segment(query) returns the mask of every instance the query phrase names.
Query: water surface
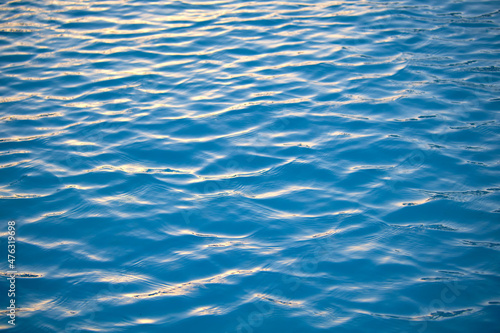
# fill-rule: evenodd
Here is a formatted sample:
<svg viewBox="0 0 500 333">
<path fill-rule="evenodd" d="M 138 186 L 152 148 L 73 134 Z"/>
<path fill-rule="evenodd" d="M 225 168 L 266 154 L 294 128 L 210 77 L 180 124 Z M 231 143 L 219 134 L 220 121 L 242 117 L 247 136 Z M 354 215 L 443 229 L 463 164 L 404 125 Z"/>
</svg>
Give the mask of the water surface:
<svg viewBox="0 0 500 333">
<path fill-rule="evenodd" d="M 496 332 L 500 315 L 499 130 L 500 82 L 500 1 L 242 1 L 4 1 L 0 6 L 0 183 L 1 252 L 6 254 L 7 220 L 17 222 L 18 306 L 16 332 L 270 332 Z M 5 279 L 2 283 L 2 307 L 7 305 Z M 7 261 L 1 260 L 0 269 L 7 272 Z M 1 328 L 9 328 L 5 315 Z"/>
</svg>

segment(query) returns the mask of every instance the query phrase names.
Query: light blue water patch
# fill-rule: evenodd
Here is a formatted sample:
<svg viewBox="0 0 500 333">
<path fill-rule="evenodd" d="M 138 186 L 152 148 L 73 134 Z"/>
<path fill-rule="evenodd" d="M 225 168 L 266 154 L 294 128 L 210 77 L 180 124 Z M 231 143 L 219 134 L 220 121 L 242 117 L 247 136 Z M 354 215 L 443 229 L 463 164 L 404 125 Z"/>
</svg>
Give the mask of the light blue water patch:
<svg viewBox="0 0 500 333">
<path fill-rule="evenodd" d="M 500 1 L 232 1 L 11 1 L 0 4 L 0 211 L 1 327 L 16 332 L 201 332 L 210 333 L 341 332 L 497 332 L 500 316 L 499 137 L 500 77 Z M 16 297 L 8 296 L 8 221 L 16 221 Z M 9 325 L 9 300 L 16 299 L 16 326 Z"/>
</svg>

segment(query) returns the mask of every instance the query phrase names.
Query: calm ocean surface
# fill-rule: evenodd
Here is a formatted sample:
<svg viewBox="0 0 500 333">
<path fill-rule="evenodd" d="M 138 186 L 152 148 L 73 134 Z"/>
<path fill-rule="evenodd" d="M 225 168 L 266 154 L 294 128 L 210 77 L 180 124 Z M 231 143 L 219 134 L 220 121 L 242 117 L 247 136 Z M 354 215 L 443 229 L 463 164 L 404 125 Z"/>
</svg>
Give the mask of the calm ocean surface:
<svg viewBox="0 0 500 333">
<path fill-rule="evenodd" d="M 173 332 L 177 333 L 450 332 L 498 332 L 500 328 L 500 130 L 500 1 L 233 1 L 4 1 L 0 5 L 0 301 L 0 328 L 16 332 Z M 15 221 L 16 310 L 15 327 L 8 323 L 8 221 Z"/>
</svg>

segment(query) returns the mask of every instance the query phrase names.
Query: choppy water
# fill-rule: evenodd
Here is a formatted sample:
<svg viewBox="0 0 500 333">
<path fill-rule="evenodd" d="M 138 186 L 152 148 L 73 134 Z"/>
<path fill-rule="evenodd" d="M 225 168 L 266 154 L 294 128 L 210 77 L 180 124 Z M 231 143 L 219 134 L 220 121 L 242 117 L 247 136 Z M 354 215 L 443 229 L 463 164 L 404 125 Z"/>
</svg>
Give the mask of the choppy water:
<svg viewBox="0 0 500 333">
<path fill-rule="evenodd" d="M 18 314 L 15 332 L 495 332 L 500 318 L 499 134 L 500 78 L 500 1 L 213 1 L 4 1 L 0 6 L 0 182 L 2 271 L 7 271 L 7 220 L 17 222 Z M 2 308 L 7 305 L 7 284 L 2 278 Z M 6 315 L 2 317 L 1 328 L 9 328 Z"/>
</svg>

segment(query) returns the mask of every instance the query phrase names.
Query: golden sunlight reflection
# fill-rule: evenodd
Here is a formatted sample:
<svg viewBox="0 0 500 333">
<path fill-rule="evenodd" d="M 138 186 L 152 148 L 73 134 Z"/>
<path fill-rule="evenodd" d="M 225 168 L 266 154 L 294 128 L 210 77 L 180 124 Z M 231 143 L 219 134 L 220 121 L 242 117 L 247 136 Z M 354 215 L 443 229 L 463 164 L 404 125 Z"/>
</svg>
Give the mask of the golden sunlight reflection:
<svg viewBox="0 0 500 333">
<path fill-rule="evenodd" d="M 174 236 L 187 235 L 193 235 L 199 237 L 219 238 L 223 238 L 238 239 L 245 238 L 249 235 L 240 235 L 240 236 L 221 234 L 207 234 L 196 232 L 192 230 L 188 229 L 177 229 L 176 231 L 170 232 L 169 233 L 169 234 Z"/>
<path fill-rule="evenodd" d="M 204 307 L 199 307 L 194 309 L 190 311 L 190 315 L 202 316 L 205 315 L 219 315 L 223 313 L 223 309 L 221 307 L 213 306 L 202 306 Z"/>
<path fill-rule="evenodd" d="M 76 140 L 67 140 L 63 143 L 72 146 L 97 146 L 97 144 L 93 142 L 87 142 Z"/>
<path fill-rule="evenodd" d="M 154 319 L 146 318 L 142 318 L 140 319 L 136 319 L 135 322 L 139 324 L 152 324 L 156 322 L 156 320 Z"/>
<path fill-rule="evenodd" d="M 371 250 L 375 248 L 376 246 L 376 244 L 372 243 L 367 243 L 365 244 L 355 245 L 346 247 L 344 250 L 346 252 L 366 252 Z"/>
<path fill-rule="evenodd" d="M 193 280 L 187 282 L 175 284 L 163 289 L 150 292 L 151 293 L 129 294 L 124 295 L 130 298 L 146 298 L 164 296 L 175 296 L 186 295 L 190 293 L 195 289 L 202 288 L 209 284 L 221 284 L 223 283 L 227 284 L 229 283 L 228 278 L 232 276 L 238 276 L 255 274 L 256 272 L 268 270 L 261 267 L 257 267 L 249 270 L 229 270 L 223 273 L 212 276 L 211 277 Z"/>
</svg>

